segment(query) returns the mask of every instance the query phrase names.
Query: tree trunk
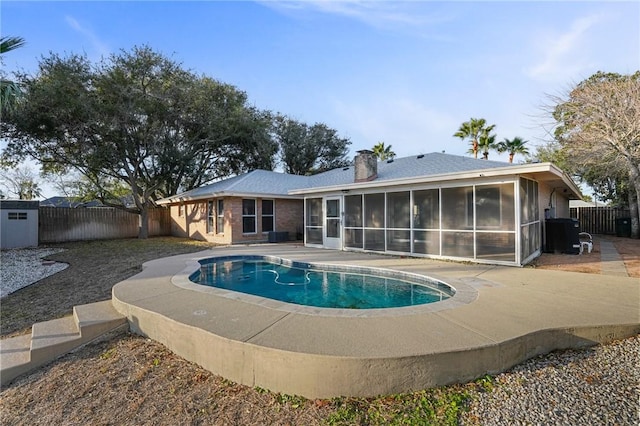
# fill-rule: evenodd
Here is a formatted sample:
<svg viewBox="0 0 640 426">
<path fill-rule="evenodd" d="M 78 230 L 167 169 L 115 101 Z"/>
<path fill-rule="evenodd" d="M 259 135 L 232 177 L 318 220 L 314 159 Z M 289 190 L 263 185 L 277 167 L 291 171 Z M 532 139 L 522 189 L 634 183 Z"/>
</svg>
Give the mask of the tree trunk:
<svg viewBox="0 0 640 426">
<path fill-rule="evenodd" d="M 630 189 L 628 198 L 629 202 L 629 207 L 631 223 L 631 238 L 639 238 L 640 224 L 638 214 L 639 210 L 638 205 L 638 198 L 636 192 L 632 189 Z"/>
<path fill-rule="evenodd" d="M 509 156 L 509 163 L 513 163 L 514 155 L 514 153 L 510 153 Z"/>
<path fill-rule="evenodd" d="M 640 174 L 636 168 L 632 165 L 629 170 L 629 174 L 631 186 L 629 189 L 629 204 L 631 220 L 631 238 L 640 238 L 640 215 L 639 217 L 640 209 Z"/>
<path fill-rule="evenodd" d="M 474 155 L 474 158 L 477 159 L 478 149 L 479 149 L 479 145 L 476 139 L 474 139 L 472 143 L 472 147 Z"/>
<path fill-rule="evenodd" d="M 149 203 L 146 202 L 142 204 L 140 212 L 140 224 L 138 238 L 141 239 L 147 239 L 149 235 L 148 219 L 149 215 Z"/>
</svg>

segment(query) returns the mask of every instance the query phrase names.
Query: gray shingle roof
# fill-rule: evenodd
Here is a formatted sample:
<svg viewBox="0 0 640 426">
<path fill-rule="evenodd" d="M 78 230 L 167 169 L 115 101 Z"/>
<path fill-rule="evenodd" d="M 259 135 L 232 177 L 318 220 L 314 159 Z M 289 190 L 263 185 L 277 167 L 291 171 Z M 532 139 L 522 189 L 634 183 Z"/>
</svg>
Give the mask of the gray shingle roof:
<svg viewBox="0 0 640 426">
<path fill-rule="evenodd" d="M 168 198 L 175 200 L 180 198 L 189 199 L 196 199 L 201 198 L 215 194 L 254 194 L 277 195 L 287 196 L 289 190 L 305 187 L 308 177 L 263 170 L 255 170 L 244 174 L 209 184 Z"/>
<path fill-rule="evenodd" d="M 491 168 L 502 168 L 512 166 L 508 163 L 484 160 L 442 153 L 432 153 L 423 155 L 399 158 L 392 161 L 384 161 L 378 162 L 378 176 L 373 182 L 378 182 L 406 178 L 412 178 L 478 170 L 483 170 Z M 340 185 L 346 185 L 354 182 L 354 169 L 351 165 L 347 170 L 341 169 L 335 169 L 317 175 L 311 176 L 307 188 Z"/>
<path fill-rule="evenodd" d="M 41 207 L 48 207 L 71 208 L 77 208 L 100 207 L 105 207 L 100 201 L 96 200 L 88 201 L 84 201 L 79 197 L 74 197 L 54 196 L 39 202 Z"/>
<path fill-rule="evenodd" d="M 289 191 L 351 184 L 354 183 L 354 170 L 353 166 L 339 168 L 311 176 L 301 176 L 262 170 L 257 170 L 197 188 L 159 201 L 161 204 L 172 201 L 176 202 L 179 198 L 190 199 L 200 199 L 216 195 L 245 194 L 260 194 L 272 196 L 287 196 Z M 390 162 L 386 161 L 378 162 L 378 177 L 372 183 L 405 178 L 412 178 L 495 168 L 506 168 L 513 165 L 504 162 L 490 161 L 442 153 L 431 153 L 423 155 L 399 158 Z"/>
</svg>

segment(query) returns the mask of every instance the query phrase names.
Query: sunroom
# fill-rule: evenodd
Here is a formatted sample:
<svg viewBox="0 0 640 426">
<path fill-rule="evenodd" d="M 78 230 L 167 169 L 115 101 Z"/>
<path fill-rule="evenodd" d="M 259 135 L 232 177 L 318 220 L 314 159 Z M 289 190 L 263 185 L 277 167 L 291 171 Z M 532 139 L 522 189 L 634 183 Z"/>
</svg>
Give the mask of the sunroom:
<svg viewBox="0 0 640 426">
<path fill-rule="evenodd" d="M 428 173 L 418 167 L 422 158 L 416 157 L 412 162 L 402 158 L 396 164 L 380 162 L 380 174 L 377 163 L 365 160 L 360 163 L 373 168 L 362 173 L 367 177 L 353 180 L 349 183 L 330 187 L 318 187 L 292 192 L 305 194 L 304 211 L 305 245 L 319 247 L 471 261 L 482 263 L 524 265 L 541 254 L 544 216 L 568 214 L 568 198 L 579 198 L 579 190 L 567 176 L 550 163 L 519 165 L 512 165 L 482 160 L 467 161 L 463 171 L 446 173 Z M 408 173 L 407 169 L 422 175 L 393 178 Z M 438 159 L 454 162 L 461 157 L 447 156 Z M 355 168 L 359 166 L 356 156 Z"/>
</svg>

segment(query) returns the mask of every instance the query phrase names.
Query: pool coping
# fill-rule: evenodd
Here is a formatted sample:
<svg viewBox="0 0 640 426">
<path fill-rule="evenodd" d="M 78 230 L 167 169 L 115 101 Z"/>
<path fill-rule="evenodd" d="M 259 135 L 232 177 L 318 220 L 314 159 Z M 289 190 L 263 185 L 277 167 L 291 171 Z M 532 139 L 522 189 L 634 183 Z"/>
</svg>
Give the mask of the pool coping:
<svg viewBox="0 0 640 426">
<path fill-rule="evenodd" d="M 128 318 L 131 330 L 160 342 L 177 354 L 237 383 L 313 398 L 389 394 L 466 381 L 502 371 L 529 358 L 558 349 L 586 347 L 640 333 L 640 280 L 633 278 L 449 262 L 308 248 L 298 245 L 266 244 L 217 248 L 203 252 L 160 259 L 146 263 L 142 272 L 114 286 L 112 302 L 117 311 Z M 374 266 L 430 276 L 449 283 L 453 281 L 470 287 L 475 296 L 472 301 L 443 309 L 402 313 L 380 312 L 367 316 L 345 316 L 307 311 L 291 311 L 267 300 L 260 303 L 177 286 L 175 277 L 185 273 L 196 259 L 226 254 L 266 254 L 305 262 Z"/>
<path fill-rule="evenodd" d="M 241 301 L 272 309 L 288 312 L 319 316 L 344 317 L 383 317 L 409 315 L 413 315 L 450 309 L 473 302 L 478 296 L 478 291 L 471 286 L 455 279 L 444 279 L 436 277 L 384 268 L 375 268 L 349 264 L 343 264 L 337 265 L 328 263 L 306 262 L 298 262 L 276 256 L 266 255 L 225 255 L 221 256 L 205 256 L 188 260 L 184 269 L 171 277 L 171 282 L 176 286 L 187 290 L 210 294 L 229 299 Z M 285 264 L 296 263 L 308 268 L 329 271 L 335 271 L 362 274 L 371 274 L 375 270 L 380 276 L 418 282 L 425 280 L 435 281 L 438 287 L 444 287 L 448 290 L 452 289 L 455 293 L 446 300 L 432 303 L 411 306 L 388 308 L 356 309 L 315 307 L 284 302 L 260 296 L 202 285 L 193 282 L 188 278 L 202 266 L 201 261 L 210 259 L 223 260 L 238 260 L 247 259 L 254 260 L 259 258 Z"/>
</svg>

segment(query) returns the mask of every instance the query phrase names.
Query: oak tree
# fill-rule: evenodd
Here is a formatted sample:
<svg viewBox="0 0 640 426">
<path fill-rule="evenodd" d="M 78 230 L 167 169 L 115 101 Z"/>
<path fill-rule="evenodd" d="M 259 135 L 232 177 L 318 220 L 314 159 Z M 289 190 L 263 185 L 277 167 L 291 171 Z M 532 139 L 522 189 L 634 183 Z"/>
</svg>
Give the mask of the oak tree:
<svg viewBox="0 0 640 426">
<path fill-rule="evenodd" d="M 60 56 L 55 54 L 42 58 L 36 76 L 20 74 L 19 81 L 24 90 L 24 98 L 2 123 L 2 136 L 10 142 L 3 155 L 14 158 L 28 156 L 40 162 L 46 171 L 74 170 L 87 179 L 106 204 L 116 204 L 141 215 L 140 239 L 148 236 L 148 212 L 157 199 L 250 169 L 272 167 L 277 146 L 270 136 L 270 120 L 263 113 L 248 105 L 246 94 L 232 86 L 185 70 L 181 65 L 146 46 L 115 54 L 94 65 L 83 55 Z M 122 187 L 118 183 L 126 184 L 133 199 L 133 208 L 120 203 L 110 189 Z"/>
</svg>

